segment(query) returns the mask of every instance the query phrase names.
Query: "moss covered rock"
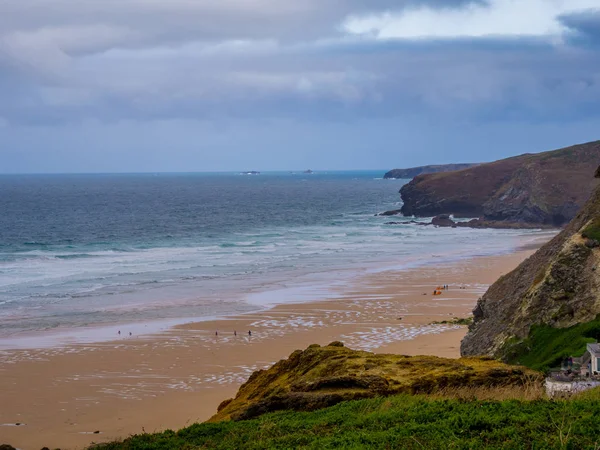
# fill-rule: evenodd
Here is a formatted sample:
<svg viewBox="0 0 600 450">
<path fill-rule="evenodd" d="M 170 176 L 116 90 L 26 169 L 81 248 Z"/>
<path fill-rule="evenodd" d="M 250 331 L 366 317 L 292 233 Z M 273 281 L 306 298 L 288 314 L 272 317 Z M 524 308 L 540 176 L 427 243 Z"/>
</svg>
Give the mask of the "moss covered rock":
<svg viewBox="0 0 600 450">
<path fill-rule="evenodd" d="M 400 355 L 378 354 L 348 349 L 337 341 L 327 346 L 312 345 L 303 351 L 299 350 L 292 353 L 288 359 L 282 360 L 267 370 L 255 371 L 246 383 L 242 385 L 236 397 L 222 403 L 212 421 L 250 419 L 266 413 L 281 410 L 309 411 L 331 406 L 344 401 L 405 393 L 420 394 L 440 392 L 448 388 L 469 386 L 490 387 L 516 386 L 532 382 L 541 383 L 541 375 L 520 367 L 506 365 L 495 360 L 476 358 L 448 359 L 431 356 L 420 356 L 412 357 Z"/>
</svg>

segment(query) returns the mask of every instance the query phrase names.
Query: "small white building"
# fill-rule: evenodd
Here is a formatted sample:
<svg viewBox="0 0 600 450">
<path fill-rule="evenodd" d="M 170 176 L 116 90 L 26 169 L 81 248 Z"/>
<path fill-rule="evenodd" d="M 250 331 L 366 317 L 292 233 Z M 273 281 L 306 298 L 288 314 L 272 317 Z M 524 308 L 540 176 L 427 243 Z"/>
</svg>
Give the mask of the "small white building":
<svg viewBox="0 0 600 450">
<path fill-rule="evenodd" d="M 587 344 L 587 351 L 589 354 L 590 358 L 591 374 L 600 373 L 600 344 L 596 343 Z"/>
<path fill-rule="evenodd" d="M 591 380 L 585 381 L 586 380 L 578 381 L 561 381 L 548 378 L 545 382 L 546 393 L 551 398 L 568 396 L 582 392 L 600 386 L 600 381 L 595 381 Z"/>
<path fill-rule="evenodd" d="M 586 345 L 586 352 L 581 357 L 573 358 L 576 367 L 572 370 L 571 364 L 567 367 L 563 367 L 564 372 L 551 374 L 546 380 L 545 386 L 548 397 L 562 397 L 567 396 L 595 388 L 600 386 L 600 380 L 598 377 L 600 374 L 600 343 L 592 343 Z"/>
</svg>

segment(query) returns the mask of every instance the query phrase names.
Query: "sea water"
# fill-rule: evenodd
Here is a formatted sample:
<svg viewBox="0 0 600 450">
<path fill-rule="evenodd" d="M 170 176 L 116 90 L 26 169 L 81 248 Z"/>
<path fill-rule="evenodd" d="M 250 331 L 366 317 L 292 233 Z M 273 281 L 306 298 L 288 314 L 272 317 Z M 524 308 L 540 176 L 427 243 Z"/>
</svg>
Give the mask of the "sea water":
<svg viewBox="0 0 600 450">
<path fill-rule="evenodd" d="M 399 188 L 409 180 L 382 180 L 382 172 L 330 172 L 310 174 L 276 173 L 245 175 L 230 173 L 189 174 L 22 175 L 0 176 L 0 341 L 57 330 L 85 330 L 89 327 L 159 320 L 200 319 L 252 311 L 272 304 L 308 300 L 334 296 L 332 288 L 350 283 L 355 276 L 373 271 L 406 268 L 476 256 L 509 252 L 522 243 L 524 237 L 535 237 L 536 231 L 454 229 L 427 227 L 414 224 L 389 225 L 390 221 L 407 219 L 376 216 L 381 211 L 400 208 Z"/>
</svg>

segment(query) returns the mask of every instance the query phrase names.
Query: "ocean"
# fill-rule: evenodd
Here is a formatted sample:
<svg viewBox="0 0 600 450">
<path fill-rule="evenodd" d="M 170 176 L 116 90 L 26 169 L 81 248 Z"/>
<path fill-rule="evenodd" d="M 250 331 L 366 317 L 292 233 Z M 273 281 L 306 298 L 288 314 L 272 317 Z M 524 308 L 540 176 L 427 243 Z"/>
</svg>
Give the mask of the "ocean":
<svg viewBox="0 0 600 450">
<path fill-rule="evenodd" d="M 403 219 L 375 216 L 380 212 L 401 207 L 399 188 L 409 180 L 382 180 L 382 172 L 360 172 L 234 174 L 230 173 L 183 174 L 21 175 L 0 175 L 0 347 L 8 348 L 17 338 L 60 330 L 78 330 L 124 323 L 138 323 L 162 320 L 197 320 L 252 311 L 277 303 L 313 300 L 329 296 L 361 274 L 508 252 L 537 235 L 537 231 L 448 229 L 418 226 L 414 224 L 390 225 L 385 223 Z"/>
</svg>

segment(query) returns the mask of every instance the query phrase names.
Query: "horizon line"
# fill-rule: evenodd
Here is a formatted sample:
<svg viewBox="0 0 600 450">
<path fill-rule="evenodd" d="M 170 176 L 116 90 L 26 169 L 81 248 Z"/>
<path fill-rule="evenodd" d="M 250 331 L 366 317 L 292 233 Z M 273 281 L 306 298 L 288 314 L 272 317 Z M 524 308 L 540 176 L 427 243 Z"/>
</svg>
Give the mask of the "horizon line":
<svg viewBox="0 0 600 450">
<path fill-rule="evenodd" d="M 259 174 L 277 173 L 296 174 L 302 174 L 306 175 L 305 170 L 311 170 L 315 174 L 330 172 L 381 172 L 385 173 L 393 169 L 306 169 L 288 170 L 284 169 L 272 170 L 261 170 L 251 169 L 249 170 L 225 170 L 203 171 L 131 171 L 99 172 L 9 172 L 0 172 L 0 176 L 27 175 L 141 175 L 164 174 L 244 174 L 250 172 L 256 172 Z M 421 166 L 412 166 L 416 168 Z"/>
</svg>

